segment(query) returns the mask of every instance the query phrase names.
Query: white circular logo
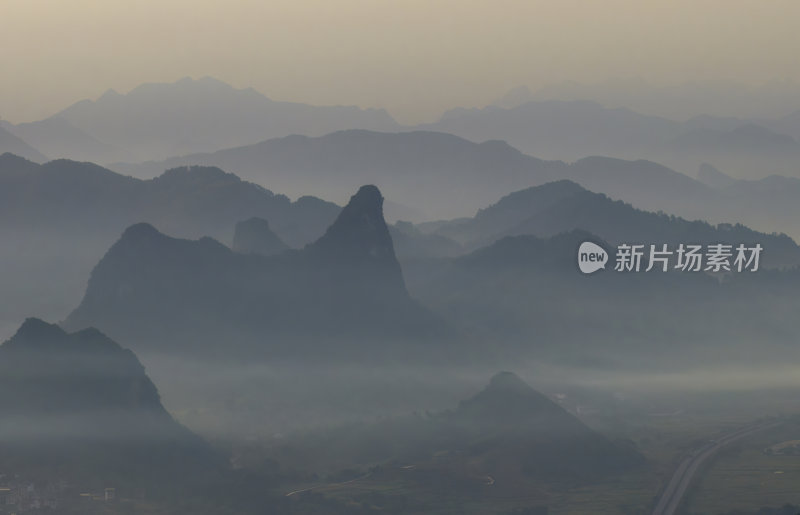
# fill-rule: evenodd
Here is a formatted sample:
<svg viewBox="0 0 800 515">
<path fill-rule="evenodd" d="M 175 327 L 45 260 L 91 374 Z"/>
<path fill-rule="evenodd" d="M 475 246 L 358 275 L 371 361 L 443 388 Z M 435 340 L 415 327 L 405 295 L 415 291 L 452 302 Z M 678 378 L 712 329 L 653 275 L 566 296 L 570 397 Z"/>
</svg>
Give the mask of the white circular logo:
<svg viewBox="0 0 800 515">
<path fill-rule="evenodd" d="M 578 265 L 581 272 L 585 274 L 590 274 L 604 268 L 608 260 L 608 254 L 603 248 L 596 244 L 591 242 L 583 242 L 578 249 Z"/>
</svg>

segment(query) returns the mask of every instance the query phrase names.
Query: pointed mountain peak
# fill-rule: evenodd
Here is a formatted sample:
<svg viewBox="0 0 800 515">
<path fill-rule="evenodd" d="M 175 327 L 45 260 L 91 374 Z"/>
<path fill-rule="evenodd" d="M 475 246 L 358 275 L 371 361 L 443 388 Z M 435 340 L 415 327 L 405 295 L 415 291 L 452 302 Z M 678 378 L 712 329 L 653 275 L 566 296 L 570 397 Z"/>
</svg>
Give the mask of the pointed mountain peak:
<svg viewBox="0 0 800 515">
<path fill-rule="evenodd" d="M 142 241 L 151 240 L 163 236 L 155 227 L 148 223 L 141 222 L 133 225 L 127 228 L 123 233 L 120 240 L 133 241 Z"/>
<path fill-rule="evenodd" d="M 383 197 L 379 189 L 373 185 L 365 185 L 360 187 L 357 193 L 351 197 L 347 207 L 353 209 L 360 209 L 379 213 L 382 217 Z"/>
<path fill-rule="evenodd" d="M 8 343 L 37 343 L 48 342 L 66 337 L 66 332 L 57 325 L 47 323 L 40 319 L 31 317 L 27 318 Z"/>
<path fill-rule="evenodd" d="M 472 397 L 460 403 L 459 408 L 455 415 L 473 420 L 477 423 L 493 425 L 517 425 L 521 428 L 542 416 L 549 417 L 553 416 L 560 417 L 569 416 L 560 407 L 547 397 L 534 389 L 515 374 L 511 372 L 500 372 L 491 378 L 490 382 L 484 389 Z"/>
<path fill-rule="evenodd" d="M 336 220 L 322 237 L 307 248 L 312 254 L 323 253 L 327 256 L 355 262 L 383 262 L 398 266 L 392 240 L 383 215 L 383 197 L 379 189 L 372 184 L 361 187 L 341 212 Z"/>
<path fill-rule="evenodd" d="M 75 333 L 68 333 L 60 325 L 48 323 L 38 318 L 27 318 L 17 331 L 14 336 L 0 346 L 0 349 L 19 352 L 40 351 L 51 353 L 85 353 L 89 355 L 96 355 L 109 352 L 113 353 L 123 350 L 120 346 L 94 327 L 89 327 Z"/>
<path fill-rule="evenodd" d="M 502 371 L 493 376 L 490 380 L 489 384 L 486 388 L 487 391 L 499 391 L 521 393 L 534 392 L 533 388 L 523 381 L 519 376 L 512 372 L 506 371 Z"/>
</svg>

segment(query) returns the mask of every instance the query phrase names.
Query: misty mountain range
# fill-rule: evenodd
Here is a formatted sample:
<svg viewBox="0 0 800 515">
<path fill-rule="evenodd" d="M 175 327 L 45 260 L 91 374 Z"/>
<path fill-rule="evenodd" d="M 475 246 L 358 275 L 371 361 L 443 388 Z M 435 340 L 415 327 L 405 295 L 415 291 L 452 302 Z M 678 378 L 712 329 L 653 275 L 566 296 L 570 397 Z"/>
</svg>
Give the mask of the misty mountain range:
<svg viewBox="0 0 800 515">
<path fill-rule="evenodd" d="M 531 235 L 546 238 L 576 230 L 585 230 L 615 245 L 623 243 L 633 244 L 666 243 L 673 247 L 685 242 L 744 244 L 752 245 L 761 242 L 771 249 L 770 256 L 765 258 L 767 266 L 791 266 L 800 264 L 800 248 L 792 239 L 785 235 L 759 233 L 741 225 L 722 224 L 714 226 L 702 221 L 689 221 L 678 217 L 639 210 L 622 201 L 614 201 L 603 194 L 591 192 L 572 181 L 562 180 L 514 192 L 492 205 L 480 210 L 473 218 L 423 224 L 418 227 L 421 232 L 451 239 L 470 251 L 490 244 L 507 236 Z"/>
<path fill-rule="evenodd" d="M 721 116 L 714 105 L 707 93 L 700 93 L 711 112 L 703 111 L 703 103 L 682 121 L 635 111 L 635 95 L 630 95 L 631 103 L 592 94 L 588 88 L 583 98 L 576 91 L 547 89 L 535 94 L 518 88 L 493 105 L 482 108 L 457 108 L 444 113 L 437 122 L 403 127 L 382 110 L 347 107 L 325 107 L 274 101 L 251 89 L 237 89 L 213 78 L 193 79 L 185 78 L 171 84 L 144 84 L 124 95 L 109 91 L 95 101 L 83 100 L 44 120 L 14 125 L 3 121 L 3 127 L 32 147 L 23 152 L 5 149 L 41 163 L 45 156 L 101 163 L 161 161 L 167 158 L 239 147 L 289 135 L 320 136 L 339 130 L 356 129 L 390 132 L 417 130 L 444 132 L 478 142 L 502 140 L 525 153 L 551 160 L 573 161 L 591 155 L 658 161 L 685 173 L 691 173 L 703 162 L 709 162 L 741 178 L 758 179 L 773 174 L 799 176 L 794 162 L 800 153 L 800 110 L 787 113 Z M 647 91 L 643 84 L 631 84 L 630 89 Z M 676 97 L 696 95 L 685 91 Z M 787 100 L 783 105 L 798 105 Z"/>
<path fill-rule="evenodd" d="M 794 159 L 796 139 L 765 124 L 707 117 L 678 122 L 582 102 L 524 102 L 518 106 L 450 112 L 429 130 L 402 130 L 383 112 L 285 105 L 208 79 L 142 87 L 127 95 L 107 94 L 95 103 L 81 103 L 48 120 L 0 129 L 0 142 L 31 158 L 0 154 L 0 230 L 4 301 L 0 317 L 5 331 L 30 314 L 64 320 L 57 327 L 30 317 L 0 349 L 0 389 L 6 399 L 0 437 L 0 457 L 17 467 L 57 467 L 80 462 L 73 477 L 98 484 L 108 479 L 146 487 L 170 475 L 220 481 L 219 496 L 234 500 L 230 513 L 280 505 L 289 513 L 314 513 L 307 503 L 324 502 L 299 486 L 268 500 L 262 490 L 277 476 L 305 484 L 319 479 L 263 463 L 257 471 L 219 473 L 221 463 L 211 447 L 171 418 L 142 363 L 163 388 L 179 420 L 204 421 L 245 433 L 300 425 L 284 413 L 314 410 L 303 399 L 325 404 L 332 420 L 347 419 L 350 407 L 374 396 L 380 405 L 371 418 L 392 412 L 377 382 L 320 378 L 337 366 L 349 374 L 393 375 L 397 368 L 469 371 L 538 365 L 555 370 L 656 374 L 707 367 L 775 366 L 795 362 L 800 261 L 796 224 L 800 179 L 775 175 L 742 180 L 721 158 Z M 513 374 L 500 373 L 481 392 L 448 411 L 378 419 L 316 435 L 272 436 L 265 451 L 297 465 L 305 456 L 366 467 L 367 472 L 345 471 L 334 487 L 364 479 L 476 495 L 498 482 L 500 495 L 518 495 L 534 482 L 580 485 L 649 465 L 633 443 L 606 438 Z M 576 249 L 586 240 L 612 251 L 617 243 L 761 244 L 765 249 L 758 273 L 614 272 L 612 267 L 587 278 L 576 271 Z M 522 134 L 548 149 L 612 148 L 620 154 L 655 147 L 703 161 L 696 179 L 652 161 L 593 156 L 573 162 L 541 160 L 495 138 L 479 144 L 454 134 L 462 130 Z M 165 157 L 178 148 L 203 152 L 143 163 L 112 165 L 127 176 L 90 162 L 48 161 L 13 133 L 43 149 L 80 147 L 85 156 L 128 152 Z M 423 407 L 426 386 L 406 379 L 393 386 Z M 412 218 L 386 224 L 385 207 Z M 360 128 L 332 132 L 321 120 Z M 281 382 L 270 377 L 270 368 L 295 376 Z M 283 127 L 300 127 L 311 135 L 283 135 Z M 258 131 L 278 137 L 246 139 Z M 159 131 L 143 130 L 162 119 Z M 37 438 L 50 439 L 42 453 Z"/>
<path fill-rule="evenodd" d="M 3 398 L 3 423 L 0 429 L 0 451 L 6 470 L 12 469 L 20 473 L 32 473 L 43 468 L 59 472 L 64 478 L 89 484 L 123 483 L 129 489 L 144 487 L 163 490 L 166 481 L 171 480 L 175 488 L 192 478 L 211 477 L 222 470 L 222 462 L 205 442 L 174 420 L 162 405 L 158 392 L 135 355 L 95 329 L 89 329 L 69 334 L 56 325 L 32 318 L 24 322 L 14 336 L 0 346 L 0 394 Z"/>
<path fill-rule="evenodd" d="M 786 237 L 758 234 L 737 225 L 716 226 L 647 213 L 565 181 L 508 195 L 504 188 L 518 182 L 544 183 L 565 177 L 623 200 L 635 198 L 634 205 L 662 203 L 666 211 L 711 214 L 694 218 L 728 221 L 750 218 L 775 228 L 792 222 L 800 180 L 775 177 L 759 181 L 726 180 L 724 174 L 703 168 L 720 182 L 716 188 L 653 163 L 624 161 L 606 158 L 588 158 L 571 165 L 532 159 L 501 143 L 477 144 L 439 133 L 402 133 L 396 135 L 355 131 L 338 133 L 318 139 L 295 137 L 267 143 L 278 148 L 299 139 L 299 149 L 290 144 L 282 168 L 296 160 L 311 170 L 328 165 L 354 183 L 369 175 L 395 179 L 411 191 L 422 186 L 413 205 L 427 209 L 421 201 L 429 199 L 436 210 L 447 204 L 448 184 L 468 185 L 457 178 L 465 173 L 458 163 L 470 166 L 471 193 L 481 198 L 492 196 L 488 189 L 504 200 L 479 212 L 475 218 L 417 225 L 398 224 L 389 228 L 400 260 L 457 256 L 507 236 L 529 234 L 546 237 L 574 229 L 588 230 L 610 242 L 647 238 L 671 242 L 686 238 L 708 241 L 758 240 L 769 244 L 765 265 L 793 265 L 798 263 L 796 245 Z M 2 212 L 7 223 L 0 225 L 1 231 L 15 246 L 3 252 L 5 288 L 19 299 L 4 315 L 7 330 L 15 318 L 40 313 L 61 318 L 78 303 L 90 270 L 125 228 L 140 222 L 150 223 L 167 235 L 182 238 L 212 237 L 229 245 L 235 235 L 236 224 L 257 216 L 267 222 L 276 246 L 298 248 L 319 238 L 339 213 L 339 206 L 308 195 L 293 201 L 216 168 L 176 167 L 149 181 L 123 176 L 95 165 L 61 160 L 39 165 L 8 154 L 0 157 L 0 181 L 3 193 Z M 508 176 L 508 185 L 485 172 L 493 162 L 508 164 L 496 167 Z M 49 284 L 46 296 L 31 295 L 31 284 Z M 59 267 L 52 266 L 51 255 L 60 255 Z M 395 163 L 380 174 L 381 162 Z M 307 172 L 309 183 L 319 175 Z"/>
<path fill-rule="evenodd" d="M 290 246 L 299 247 L 321 236 L 339 213 L 340 206 L 312 197 L 302 197 L 294 201 L 217 169 L 199 168 L 171 170 L 152 180 L 144 181 L 120 175 L 93 164 L 60 160 L 41 165 L 5 153 L 0 159 L 0 239 L 7 243 L 0 255 L 4 272 L 0 278 L 3 290 L 14 302 L 4 303 L 0 313 L 0 325 L 6 334 L 24 317 L 37 315 L 60 320 L 75 306 L 83 292 L 90 270 L 126 228 L 136 223 L 149 222 L 175 236 L 191 238 L 211 236 L 230 244 L 236 223 L 256 216 L 268 219 L 273 230 Z"/>
<path fill-rule="evenodd" d="M 800 109 L 800 96 L 797 83 L 790 80 L 774 80 L 754 87 L 732 81 L 718 80 L 696 80 L 675 85 L 656 85 L 639 78 L 616 79 L 595 83 L 583 83 L 572 81 L 555 82 L 533 90 L 524 85 L 513 88 L 494 101 L 492 105 L 505 108 L 513 108 L 529 102 L 550 100 L 567 101 L 586 100 L 596 102 L 611 108 L 626 107 L 645 114 L 678 119 L 689 119 L 703 113 L 713 117 L 747 119 L 766 119 L 777 118 Z"/>
<path fill-rule="evenodd" d="M 245 147 L 172 159 L 159 163 L 118 167 L 121 172 L 149 177 L 171 167 L 199 164 L 221 167 L 258 184 L 270 186 L 291 196 L 309 193 L 337 201 L 365 182 L 374 182 L 394 201 L 410 209 L 415 222 L 473 216 L 477 206 L 488 206 L 512 191 L 563 179 L 571 180 L 590 190 L 628 202 L 641 209 L 670 213 L 689 219 L 700 219 L 715 223 L 743 223 L 765 232 L 784 232 L 794 237 L 800 236 L 797 207 L 800 193 L 796 185 L 800 179 L 772 176 L 760 180 L 732 181 L 715 187 L 654 162 L 641 160 L 632 161 L 603 157 L 588 157 L 570 164 L 560 161 L 544 161 L 524 154 L 503 142 L 493 141 L 478 144 L 443 133 L 429 132 L 377 133 L 366 131 L 343 131 L 316 138 L 292 136 Z"/>
<path fill-rule="evenodd" d="M 273 184 L 276 189 L 293 197 L 301 191 L 323 193 L 328 200 L 346 199 L 350 192 L 365 183 L 375 183 L 393 200 L 423 214 L 427 218 L 449 218 L 465 214 L 464 208 L 457 211 L 451 207 L 456 201 L 463 206 L 484 204 L 510 191 L 529 185 L 539 170 L 548 171 L 548 163 L 522 154 L 499 140 L 478 144 L 444 133 L 423 132 L 385 133 L 356 130 L 337 132 L 320 137 L 292 136 L 267 141 L 253 145 L 206 154 L 194 155 L 136 166 L 114 166 L 124 173 L 139 176 L 149 176 L 151 172 L 167 166 L 183 166 L 189 162 L 221 167 L 257 184 Z"/>
<path fill-rule="evenodd" d="M 274 101 L 251 89 L 236 89 L 216 79 L 207 77 L 195 80 L 186 77 L 172 84 L 144 84 L 123 95 L 110 90 L 97 99 L 80 101 L 42 121 L 6 127 L 25 139 L 48 156 L 108 163 L 118 161 L 144 161 L 259 142 L 271 138 L 295 134 L 319 135 L 346 128 L 360 128 L 376 130 L 393 130 L 398 126 L 385 111 L 344 106 L 321 107 L 295 103 Z"/>
<path fill-rule="evenodd" d="M 757 293 L 765 305 L 786 305 L 786 289 L 797 282 L 800 248 L 788 237 L 758 233 L 743 226 L 710 224 L 640 211 L 564 180 L 514 193 L 470 219 L 415 227 L 399 224 L 394 227 L 419 254 L 408 257 L 402 270 L 382 210 L 382 194 L 373 186 L 362 186 L 322 237 L 301 249 L 262 253 L 238 253 L 208 237 L 194 241 L 169 238 L 146 223 L 129 227 L 93 270 L 83 301 L 64 323 L 71 329 L 94 326 L 140 350 L 176 353 L 189 352 L 234 357 L 248 355 L 295 357 L 296 353 L 348 360 L 402 355 L 410 359 L 423 349 L 429 359 L 449 353 L 452 360 L 475 355 L 494 361 L 507 354 L 530 358 L 535 355 L 574 365 L 597 359 L 612 360 L 614 366 L 626 366 L 620 356 L 657 356 L 662 364 L 671 362 L 658 334 L 680 335 L 685 350 L 673 358 L 685 359 L 687 353 L 713 352 L 722 341 L 746 354 L 756 351 L 752 344 L 786 346 L 795 327 L 791 320 L 773 324 L 767 339 L 758 323 L 760 339 L 752 332 L 753 322 L 764 313 L 740 313 L 731 321 L 727 318 L 742 307 L 725 299 Z M 574 256 L 580 242 L 599 241 L 607 248 L 622 242 L 761 244 L 766 250 L 761 273 L 720 279 L 705 274 L 681 273 L 607 274 L 588 280 L 575 271 Z M 440 253 L 442 241 L 452 242 L 453 254 Z M 594 343 L 590 352 L 579 344 L 591 335 Z M 627 313 L 629 322 L 616 321 L 614 313 Z M 378 339 L 384 342 L 378 349 L 367 343 Z M 629 320 L 648 321 L 643 326 Z M 493 341 L 491 348 L 480 342 Z"/>
<path fill-rule="evenodd" d="M 138 349 L 238 357 L 275 356 L 302 353 L 309 356 L 333 358 L 351 357 L 356 350 L 361 355 L 401 355 L 424 349 L 432 356 L 437 352 L 428 343 L 449 338 L 445 325 L 409 297 L 382 212 L 383 198 L 375 186 L 364 186 L 355 194 L 323 236 L 300 250 L 287 250 L 274 256 L 236 253 L 209 237 L 194 241 L 169 238 L 145 223 L 129 227 L 93 270 L 83 301 L 65 321 L 66 328 L 96 327 Z M 403 350 L 391 348 L 389 341 L 404 341 Z M 363 346 L 368 341 L 382 341 L 382 346 Z"/>
<path fill-rule="evenodd" d="M 36 478 L 40 489 L 45 482 L 64 485 L 57 489 L 101 489 L 115 484 L 115 495 L 174 503 L 177 509 L 195 511 L 183 496 L 199 506 L 235 506 L 238 512 L 248 513 L 268 507 L 276 513 L 337 513 L 329 502 L 326 512 L 313 508 L 318 500 L 304 497 L 287 505 L 286 496 L 277 497 L 270 489 L 272 482 L 303 477 L 296 472 L 278 470 L 247 472 L 226 466 L 217 450 L 174 420 L 161 404 L 157 389 L 134 354 L 92 327 L 72 334 L 33 317 L 25 321 L 13 337 L 0 346 L 0 392 L 6 400 L 0 432 L 0 455 L 17 477 Z M 321 434 L 309 433 L 280 442 L 271 452 L 276 457 L 307 455 L 320 464 L 343 458 L 352 463 L 387 463 L 388 467 L 374 467 L 369 475 L 379 481 L 392 481 L 400 470 L 404 480 L 466 496 L 497 481 L 504 492 L 519 492 L 519 477 L 530 478 L 541 484 L 583 484 L 644 467 L 646 461 L 631 442 L 615 441 L 594 430 L 546 396 L 535 390 L 512 372 L 495 374 L 484 389 L 459 403 L 455 409 L 420 415 L 403 415 L 356 427 L 350 425 Z M 415 463 L 400 469 L 391 465 L 399 461 Z M 75 497 L 63 509 L 74 509 Z"/>
<path fill-rule="evenodd" d="M 9 153 L 17 155 L 29 160 L 37 162 L 45 161 L 47 158 L 38 151 L 32 147 L 13 132 L 7 129 L 2 122 L 0 125 L 0 154 Z"/>
<path fill-rule="evenodd" d="M 430 310 L 441 315 L 452 325 L 466 331 L 478 341 L 491 341 L 489 356 L 548 361 L 566 366 L 621 370 L 660 370 L 681 368 L 690 363 L 738 363 L 744 356 L 749 364 L 796 359 L 795 335 L 799 328 L 792 318 L 777 315 L 799 309 L 793 290 L 798 284 L 797 266 L 784 271 L 763 271 L 752 274 L 734 274 L 724 279 L 682 272 L 655 272 L 621 273 L 607 270 L 588 278 L 577 272 L 575 262 L 564 257 L 574 255 L 581 242 L 594 241 L 611 250 L 610 244 L 581 229 L 546 238 L 524 235 L 507 237 L 464 256 L 408 265 L 404 270 L 409 292 Z"/>
<path fill-rule="evenodd" d="M 595 157 L 586 158 L 571 164 L 560 161 L 545 161 L 523 154 L 500 140 L 478 144 L 444 133 L 430 132 L 378 133 L 366 131 L 343 131 L 316 138 L 293 136 L 235 149 L 174 159 L 159 163 L 119 168 L 126 174 L 148 176 L 166 168 L 196 163 L 224 168 L 258 184 L 277 184 L 276 188 L 291 195 L 304 191 L 327 193 L 328 198 L 337 198 L 366 181 L 374 182 L 396 201 L 426 215 L 423 220 L 455 218 L 474 214 L 476 206 L 486 206 L 512 191 L 561 179 L 571 179 L 590 189 L 654 210 L 698 210 L 698 204 L 706 202 L 708 187 L 689 177 L 652 162 Z"/>
<path fill-rule="evenodd" d="M 375 183 L 387 194 L 390 218 L 417 222 L 473 215 L 475 208 L 493 203 L 509 192 L 560 179 L 570 179 L 589 189 L 631 203 L 638 208 L 715 222 L 744 223 L 764 231 L 778 231 L 798 236 L 794 182 L 774 175 L 797 176 L 795 163 L 800 154 L 800 119 L 795 112 L 779 117 L 740 118 L 699 115 L 682 122 L 583 100 L 542 100 L 535 95 L 518 94 L 521 101 L 478 109 L 454 109 L 436 122 L 415 127 L 400 127 L 384 111 L 315 107 L 272 101 L 251 90 L 238 90 L 211 78 L 143 85 L 124 96 L 110 92 L 96 101 L 82 101 L 43 121 L 16 125 L 3 122 L 0 148 L 40 163 L 56 156 L 98 162 L 129 161 L 112 165 L 114 170 L 140 177 L 154 177 L 175 166 L 198 165 L 216 166 L 291 197 L 313 195 L 343 204 L 360 184 Z M 718 193 L 689 178 L 706 163 L 741 181 L 732 189 Z M 113 157 L 135 148 L 140 156 Z"/>
<path fill-rule="evenodd" d="M 800 152 L 798 116 L 793 113 L 780 118 L 756 120 L 699 116 L 683 121 L 642 114 L 625 107 L 609 108 L 586 100 L 564 101 L 529 101 L 513 108 L 489 107 L 474 109 L 455 109 L 444 114 L 440 121 L 420 128 L 450 133 L 475 141 L 500 138 L 524 153 L 544 158 L 572 161 L 586 156 L 597 155 L 629 159 L 646 159 L 662 163 L 686 173 L 692 173 L 703 162 L 709 162 L 742 178 L 759 179 L 771 174 L 799 176 L 795 163 Z"/>
</svg>

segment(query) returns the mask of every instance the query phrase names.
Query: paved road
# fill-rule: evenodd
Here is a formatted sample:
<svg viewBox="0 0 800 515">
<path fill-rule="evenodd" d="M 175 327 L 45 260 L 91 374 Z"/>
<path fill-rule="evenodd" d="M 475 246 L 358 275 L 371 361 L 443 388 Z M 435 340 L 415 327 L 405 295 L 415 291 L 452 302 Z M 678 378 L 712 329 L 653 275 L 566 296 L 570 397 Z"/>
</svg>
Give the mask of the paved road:
<svg viewBox="0 0 800 515">
<path fill-rule="evenodd" d="M 763 422 L 744 427 L 717 440 L 713 440 L 693 452 L 680 463 L 669 482 L 654 510 L 652 515 L 674 515 L 687 491 L 696 473 L 707 460 L 725 446 L 740 440 L 757 432 L 778 426 L 782 422 Z"/>
</svg>

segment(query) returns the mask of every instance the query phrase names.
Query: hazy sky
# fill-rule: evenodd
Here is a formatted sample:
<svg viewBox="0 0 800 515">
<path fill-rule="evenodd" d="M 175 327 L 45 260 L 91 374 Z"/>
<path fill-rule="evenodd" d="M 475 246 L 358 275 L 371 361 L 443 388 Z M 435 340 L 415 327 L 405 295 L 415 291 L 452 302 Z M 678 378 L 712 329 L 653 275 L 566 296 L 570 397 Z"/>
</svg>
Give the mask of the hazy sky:
<svg viewBox="0 0 800 515">
<path fill-rule="evenodd" d="M 620 77 L 639 77 L 661 85 L 689 80 L 730 79 L 754 85 L 772 79 L 800 79 L 798 62 L 800 3 L 794 0 L 582 0 L 454 0 L 233 0 L 217 1 L 195 0 L 0 0 L 0 116 L 15 122 L 42 118 L 81 98 L 94 98 L 110 87 L 124 93 L 143 82 L 171 82 L 185 76 L 213 76 L 238 87 L 253 87 L 272 98 L 322 104 L 353 104 L 386 107 L 401 121 L 414 121 L 436 117 L 443 109 L 459 105 L 485 105 L 512 87 L 527 83 L 531 88 L 564 80 L 591 82 Z"/>
</svg>

